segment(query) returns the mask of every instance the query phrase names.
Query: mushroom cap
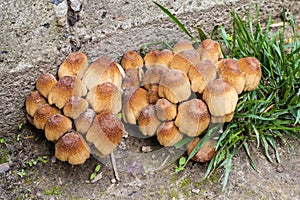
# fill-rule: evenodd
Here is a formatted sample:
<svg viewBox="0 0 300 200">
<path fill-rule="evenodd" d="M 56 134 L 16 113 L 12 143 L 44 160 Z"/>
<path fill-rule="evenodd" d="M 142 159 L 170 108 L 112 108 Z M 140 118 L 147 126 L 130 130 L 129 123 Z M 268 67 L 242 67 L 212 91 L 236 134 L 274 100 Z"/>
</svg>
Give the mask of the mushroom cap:
<svg viewBox="0 0 300 200">
<path fill-rule="evenodd" d="M 245 86 L 244 91 L 251 91 L 257 88 L 261 78 L 261 70 L 260 63 L 256 58 L 252 57 L 245 57 L 247 58 L 242 58 L 238 60 L 238 64 L 241 71 L 244 76 L 245 80 Z"/>
<path fill-rule="evenodd" d="M 173 146 L 183 138 L 183 136 L 179 131 L 177 127 L 175 126 L 174 121 L 165 121 L 158 127 L 157 132 L 157 139 L 159 143 L 163 146 Z"/>
<path fill-rule="evenodd" d="M 173 103 L 177 103 L 186 100 L 190 97 L 191 93 L 190 84 L 189 80 L 186 74 L 178 70 L 169 70 L 169 71 L 165 73 L 161 79 L 160 84 L 159 82 L 158 94 L 161 98 L 165 98 L 169 100 L 169 101 Z"/>
<path fill-rule="evenodd" d="M 135 51 L 131 50 L 126 52 L 125 53 L 122 58 L 121 63 L 121 65 L 125 71 L 126 70 L 132 68 L 142 68 L 144 63 L 143 59 L 140 54 Z"/>
<path fill-rule="evenodd" d="M 219 77 L 218 79 L 216 79 L 210 83 L 208 85 L 204 90 L 202 98 L 206 103 L 212 116 L 221 117 L 226 115 L 227 114 L 234 112 L 238 99 L 238 95 L 235 89 L 228 83 Z"/>
<path fill-rule="evenodd" d="M 236 89 L 237 93 L 240 94 L 243 90 L 245 86 L 245 79 L 241 71 L 240 70 L 238 63 L 234 60 L 230 58 L 226 59 L 223 59 L 216 63 L 216 65 L 219 77 L 226 81 L 232 86 Z"/>
<path fill-rule="evenodd" d="M 150 52 L 146 53 L 144 58 L 145 66 L 147 69 L 153 67 L 155 65 L 156 65 L 157 58 L 160 53 L 160 50 L 156 49 L 151 50 Z"/>
<path fill-rule="evenodd" d="M 123 89 L 127 89 L 132 86 L 138 87 L 140 86 L 143 79 L 144 73 L 142 69 L 143 68 L 130 68 L 125 71 L 125 76 L 123 78 L 122 87 Z"/>
<path fill-rule="evenodd" d="M 48 95 L 51 89 L 56 83 L 57 81 L 55 77 L 51 74 L 46 73 L 48 74 L 43 74 L 39 76 L 36 82 L 36 87 L 39 92 L 46 98 L 48 98 Z"/>
<path fill-rule="evenodd" d="M 88 93 L 86 99 L 89 103 L 95 112 L 98 113 L 105 111 L 114 112 L 112 113 L 116 114 L 121 111 L 122 103 L 122 95 L 120 90 L 113 84 L 109 82 L 104 82 L 92 88 Z"/>
<path fill-rule="evenodd" d="M 209 60 L 214 64 L 221 58 L 223 58 L 222 51 L 219 43 L 210 39 L 205 39 L 207 40 L 202 41 L 197 50 L 200 56 L 201 61 L 208 60 Z"/>
<path fill-rule="evenodd" d="M 86 137 L 89 142 L 93 143 L 93 144 L 98 151 L 104 156 L 105 156 L 109 154 L 117 147 L 121 140 L 123 136 L 124 132 L 124 126 L 122 122 L 120 120 L 115 114 L 108 112 L 105 112 L 98 114 L 95 118 L 92 125 L 88 131 Z"/>
<path fill-rule="evenodd" d="M 171 51 L 167 49 L 164 49 L 160 51 L 156 59 L 156 65 L 162 65 L 168 67 L 170 63 L 174 56 L 172 51 Z"/>
<path fill-rule="evenodd" d="M 181 52 L 187 50 L 195 50 L 191 41 L 187 40 L 181 40 L 179 41 L 174 45 L 173 49 L 173 53 L 176 54 L 180 53 Z"/>
<path fill-rule="evenodd" d="M 146 70 L 143 81 L 143 84 L 146 89 L 150 89 L 151 85 L 155 84 L 159 84 L 161 80 L 161 79 L 164 75 L 164 74 L 168 72 L 169 70 L 166 66 L 160 65 L 156 65 Z"/>
<path fill-rule="evenodd" d="M 158 127 L 161 123 L 156 114 L 155 107 L 154 105 L 148 105 L 142 110 L 138 118 L 138 122 L 139 128 L 143 135 L 146 136 L 152 136 L 155 134 Z"/>
<path fill-rule="evenodd" d="M 27 95 L 25 105 L 27 114 L 28 113 L 32 118 L 34 115 L 34 114 L 39 107 L 40 106 L 46 103 L 48 103 L 47 102 L 38 91 L 34 90 L 35 91 L 31 91 L 30 94 Z"/>
<path fill-rule="evenodd" d="M 68 100 L 73 96 L 79 96 L 77 97 L 85 96 L 87 92 L 87 90 L 85 86 L 81 81 L 81 80 L 74 76 L 64 76 L 54 85 L 49 93 L 48 98 L 49 103 L 50 105 L 54 104 L 55 105 L 60 109 L 62 109 L 65 105 Z"/>
<path fill-rule="evenodd" d="M 150 104 L 155 104 L 159 98 L 158 93 L 158 84 L 155 84 L 151 85 L 151 86 L 148 91 L 148 100 Z"/>
<path fill-rule="evenodd" d="M 84 53 L 80 52 L 74 52 L 70 54 L 69 55 L 60 66 L 58 72 L 58 77 L 61 78 L 64 76 L 68 75 L 69 76 L 77 76 L 80 80 L 88 66 L 88 62 L 87 57 Z"/>
<path fill-rule="evenodd" d="M 55 145 L 55 157 L 60 160 L 63 161 L 67 161 L 72 165 L 76 165 L 83 164 L 90 156 L 90 149 L 86 142 L 83 138 L 78 132 L 74 131 L 67 133 L 59 139 Z"/>
<path fill-rule="evenodd" d="M 72 121 L 67 117 L 63 115 L 59 114 L 54 114 L 48 119 L 45 125 L 45 135 L 48 141 L 56 141 L 65 133 L 71 130 L 72 128 Z"/>
<path fill-rule="evenodd" d="M 63 111 L 64 115 L 73 119 L 75 119 L 89 107 L 88 102 L 84 99 L 80 97 L 72 96 L 66 103 L 63 109 Z"/>
<path fill-rule="evenodd" d="M 129 89 L 124 91 L 123 95 L 122 114 L 123 120 L 127 123 L 132 124 L 136 124 L 136 122 L 142 110 L 149 104 L 148 101 L 148 97 L 146 89 L 134 87 L 130 87 Z"/>
<path fill-rule="evenodd" d="M 213 157 L 216 151 L 215 147 L 217 141 L 213 139 L 210 139 L 202 145 L 202 146 L 198 151 L 191 159 L 197 162 L 205 162 L 210 161 Z M 200 139 L 201 138 L 197 137 L 188 145 L 187 150 L 187 154 L 190 155 L 198 143 L 199 143 Z"/>
<path fill-rule="evenodd" d="M 44 130 L 45 126 L 45 125 L 47 121 L 52 115 L 56 114 L 60 114 L 60 110 L 54 107 L 49 105 L 50 104 L 44 104 L 40 106 L 39 107 L 35 113 L 34 112 L 33 119 L 33 123 L 37 129 L 41 129 Z"/>
<path fill-rule="evenodd" d="M 176 54 L 175 54 L 173 58 L 170 62 L 170 68 L 173 69 L 179 70 L 187 74 L 191 66 L 196 64 L 200 62 L 200 57 L 199 53 L 195 50 L 186 50 Z"/>
<path fill-rule="evenodd" d="M 193 92 L 203 93 L 204 90 L 207 85 L 217 77 L 217 73 L 216 68 L 209 60 L 205 60 L 200 62 L 195 65 L 191 66 L 191 67 L 188 73 L 188 76 L 190 80 L 191 84 L 191 88 Z"/>
<path fill-rule="evenodd" d="M 207 106 L 206 105 L 202 100 L 198 99 L 194 99 L 181 103 L 178 107 L 178 113 L 175 121 L 175 125 L 178 127 L 180 132 L 185 134 L 191 137 L 194 137 L 200 135 L 208 126 L 210 122 L 210 117 Z"/>
<path fill-rule="evenodd" d="M 175 119 L 175 118 L 177 114 L 177 106 L 166 99 L 162 98 L 164 99 L 158 99 L 155 105 L 156 112 L 157 116 L 158 119 L 162 121 L 169 121 Z"/>
<path fill-rule="evenodd" d="M 77 131 L 83 134 L 86 134 L 95 118 L 96 114 L 94 110 L 88 108 L 85 112 L 81 113 L 77 119 L 75 119 L 74 123 Z"/>
</svg>

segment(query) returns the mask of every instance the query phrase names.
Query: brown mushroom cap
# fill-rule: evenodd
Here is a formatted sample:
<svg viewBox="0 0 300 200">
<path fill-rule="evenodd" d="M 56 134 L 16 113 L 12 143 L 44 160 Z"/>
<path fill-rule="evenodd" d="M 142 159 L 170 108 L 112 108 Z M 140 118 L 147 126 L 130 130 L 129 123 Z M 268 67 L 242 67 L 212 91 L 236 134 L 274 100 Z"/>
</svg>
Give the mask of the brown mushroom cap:
<svg viewBox="0 0 300 200">
<path fill-rule="evenodd" d="M 49 103 L 50 105 L 54 104 L 55 105 L 60 109 L 62 109 L 65 105 L 68 100 L 73 96 L 79 96 L 77 97 L 85 96 L 87 92 L 87 90 L 85 86 L 81 81 L 81 80 L 75 77 L 69 76 L 64 76 L 54 85 L 49 93 L 48 98 Z"/>
<path fill-rule="evenodd" d="M 127 89 L 132 86 L 138 87 L 140 86 L 143 79 L 144 73 L 142 69 L 143 68 L 130 68 L 125 71 L 125 76 L 123 78 L 122 87 L 123 89 Z"/>
<path fill-rule="evenodd" d="M 148 100 L 150 104 L 155 104 L 159 98 L 158 93 L 158 84 L 155 84 L 151 85 L 151 86 L 148 91 Z"/>
<path fill-rule="evenodd" d="M 174 121 L 168 121 L 164 122 L 158 127 L 157 132 L 157 139 L 159 143 L 163 146 L 173 146 L 183 138 L 183 135 L 179 132 L 177 127 L 175 126 Z"/>
<path fill-rule="evenodd" d="M 69 76 L 77 76 L 80 80 L 88 66 L 88 62 L 87 57 L 84 53 L 80 52 L 73 52 L 68 56 L 60 66 L 58 72 L 58 77 L 61 78 L 64 76 L 68 75 Z"/>
<path fill-rule="evenodd" d="M 169 101 L 173 103 L 177 103 L 186 100 L 190 97 L 191 93 L 190 84 L 189 80 L 186 74 L 178 70 L 169 70 L 169 71 L 165 73 L 161 79 L 158 90 L 158 93 L 161 98 L 165 98 L 169 100 Z"/>
<path fill-rule="evenodd" d="M 170 68 L 173 69 L 179 70 L 187 74 L 191 66 L 196 64 L 200 62 L 200 57 L 199 53 L 195 50 L 186 50 L 176 54 L 175 54 L 173 58 L 170 62 Z"/>
<path fill-rule="evenodd" d="M 238 63 L 234 60 L 230 58 L 226 59 L 223 59 L 216 63 L 216 65 L 219 77 L 226 81 L 232 86 L 236 89 L 237 93 L 239 94 L 243 91 L 245 84 L 245 79 L 241 71 L 240 70 Z"/>
<path fill-rule="evenodd" d="M 75 119 L 74 123 L 77 131 L 83 134 L 86 134 L 95 118 L 96 114 L 93 109 L 87 109 L 85 112 L 81 113 L 77 119 Z"/>
<path fill-rule="evenodd" d="M 80 97 L 72 96 L 66 103 L 63 109 L 64 116 L 65 115 L 73 119 L 75 119 L 89 107 L 88 102 L 84 99 Z"/>
<path fill-rule="evenodd" d="M 153 105 L 149 105 L 143 109 L 140 114 L 138 118 L 138 122 L 139 128 L 143 135 L 148 136 L 152 136 L 155 134 L 158 127 L 161 123 L 159 119 L 158 119 L 156 115 L 155 106 Z"/>
<path fill-rule="evenodd" d="M 159 120 L 164 121 L 169 121 L 175 119 L 175 118 L 177 114 L 177 106 L 166 99 L 163 98 L 158 100 L 155 105 L 156 113 Z"/>
<path fill-rule="evenodd" d="M 143 81 L 143 84 L 146 89 L 150 89 L 151 85 L 155 84 L 159 84 L 163 75 L 169 71 L 169 70 L 166 66 L 160 65 L 156 65 L 146 70 Z"/>
<path fill-rule="evenodd" d="M 85 141 L 79 133 L 75 131 L 66 134 L 59 139 L 55 145 L 55 157 L 60 160 L 63 161 L 67 161 L 71 164 L 74 165 L 83 164 L 90 156 L 90 149 L 86 142 Z"/>
<path fill-rule="evenodd" d="M 122 95 L 120 90 L 113 84 L 109 82 L 105 82 L 94 87 L 88 92 L 86 99 L 97 114 L 104 111 L 108 111 L 113 113 L 116 114 L 121 111 L 122 103 Z"/>
<path fill-rule="evenodd" d="M 48 74 L 43 74 L 39 76 L 36 82 L 36 87 L 39 92 L 46 98 L 48 98 L 48 95 L 53 86 L 54 86 L 57 82 L 56 78 L 51 74 L 46 73 Z"/>
<path fill-rule="evenodd" d="M 210 122 L 210 116 L 206 105 L 202 100 L 198 99 L 194 99 L 181 103 L 178 107 L 178 113 L 175 121 L 175 125 L 178 127 L 180 132 L 185 134 L 191 137 L 194 137 L 200 135 L 208 126 Z"/>
<path fill-rule="evenodd" d="M 132 51 L 127 51 L 123 56 L 121 61 L 121 65 L 125 71 L 126 70 L 132 68 L 142 68 L 143 66 L 143 59 L 140 54 L 135 51 L 134 51 L 130 50 Z"/>
<path fill-rule="evenodd" d="M 86 137 L 89 142 L 93 143 L 93 144 L 98 151 L 104 156 L 108 155 L 109 154 L 117 147 L 121 140 L 123 136 L 124 132 L 124 126 L 120 120 L 117 116 L 109 112 L 104 112 L 102 113 L 101 113 L 96 116 L 92 125 L 88 131 Z"/>
<path fill-rule="evenodd" d="M 34 114 L 39 107 L 40 106 L 46 103 L 46 101 L 38 91 L 34 90 L 35 91 L 31 91 L 30 94 L 27 95 L 25 105 L 27 114 L 28 113 L 32 118 L 34 115 Z"/>
<path fill-rule="evenodd" d="M 170 63 L 174 56 L 172 51 L 171 51 L 167 49 L 162 49 L 164 50 L 161 50 L 156 59 L 156 65 L 161 65 L 166 66 L 168 67 Z"/>
<path fill-rule="evenodd" d="M 144 58 L 145 66 L 146 68 L 150 68 L 156 65 L 157 58 L 160 53 L 160 50 L 156 49 L 151 50 L 150 52 L 146 53 Z"/>
<path fill-rule="evenodd" d="M 210 161 L 213 157 L 216 151 L 215 147 L 217 141 L 212 139 L 204 143 L 203 145 L 198 151 L 191 159 L 197 162 L 205 162 Z M 199 143 L 200 139 L 200 138 L 197 137 L 188 145 L 187 150 L 188 155 L 190 155 L 198 143 Z"/>
<path fill-rule="evenodd" d="M 44 130 L 45 126 L 45 125 L 47 121 L 52 115 L 56 114 L 60 114 L 60 110 L 54 107 L 49 105 L 50 104 L 44 104 L 40 106 L 39 107 L 35 113 L 34 112 L 33 119 L 33 124 L 34 124 L 36 128 Z"/>
<path fill-rule="evenodd" d="M 217 72 L 215 66 L 208 60 L 204 60 L 206 61 L 202 61 L 195 65 L 191 67 L 188 73 L 188 76 L 190 80 L 191 84 L 191 88 L 193 92 L 197 92 L 201 94 L 207 85 L 217 77 Z"/>
<path fill-rule="evenodd" d="M 55 141 L 59 139 L 62 135 L 72 129 L 72 122 L 70 119 L 63 115 L 59 114 L 54 114 L 56 115 L 52 115 L 47 121 L 45 125 L 45 135 L 48 141 Z"/>
<path fill-rule="evenodd" d="M 210 39 L 205 39 L 207 40 L 202 41 L 197 50 L 200 56 L 201 60 L 201 61 L 208 60 L 209 60 L 214 64 L 221 58 L 223 58 L 222 51 L 219 43 Z"/>
<path fill-rule="evenodd" d="M 251 91 L 257 88 L 261 78 L 261 69 L 259 61 L 256 58 L 252 57 L 248 57 L 246 58 L 242 58 L 238 60 L 238 64 L 241 71 L 245 78 L 245 86 L 244 91 Z"/>
<path fill-rule="evenodd" d="M 134 87 L 130 87 L 129 89 L 124 91 L 123 96 L 122 116 L 124 121 L 127 123 L 132 124 L 136 124 L 136 122 L 143 108 L 144 108 L 149 104 L 148 101 L 148 97 L 146 89 Z"/>
<path fill-rule="evenodd" d="M 195 50 L 191 41 L 187 40 L 181 40 L 179 41 L 174 45 L 173 50 L 174 54 L 177 54 L 183 51 L 188 50 Z"/>
</svg>

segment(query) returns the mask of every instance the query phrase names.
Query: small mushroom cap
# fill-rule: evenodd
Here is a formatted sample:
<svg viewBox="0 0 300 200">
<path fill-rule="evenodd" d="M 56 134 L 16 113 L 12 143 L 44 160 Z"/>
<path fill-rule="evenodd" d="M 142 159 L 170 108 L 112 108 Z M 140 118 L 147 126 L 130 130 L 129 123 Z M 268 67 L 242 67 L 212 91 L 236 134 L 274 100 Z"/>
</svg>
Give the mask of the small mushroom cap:
<svg viewBox="0 0 300 200">
<path fill-rule="evenodd" d="M 169 71 L 169 70 L 166 66 L 160 65 L 156 65 L 146 70 L 143 81 L 143 84 L 146 89 L 150 89 L 151 85 L 155 84 L 159 84 L 163 75 Z"/>
<path fill-rule="evenodd" d="M 216 63 L 216 65 L 219 77 L 226 81 L 232 86 L 236 89 L 237 93 L 239 94 L 243 91 L 245 84 L 245 79 L 241 71 L 240 70 L 238 63 L 234 60 L 230 58 L 226 59 L 223 59 Z"/>
<path fill-rule="evenodd" d="M 143 135 L 148 136 L 152 136 L 155 134 L 158 127 L 161 123 L 159 119 L 158 119 L 156 115 L 155 106 L 153 105 L 148 105 L 148 106 L 144 108 L 141 112 L 139 116 L 138 121 L 139 128 Z"/>
<path fill-rule="evenodd" d="M 202 61 L 195 65 L 191 67 L 188 73 L 188 76 L 190 80 L 191 84 L 191 88 L 193 92 L 203 93 L 204 90 L 207 85 L 217 77 L 217 72 L 215 66 L 208 60 L 204 60 L 206 61 Z"/>
<path fill-rule="evenodd" d="M 36 87 L 39 92 L 46 98 L 48 98 L 48 95 L 53 86 L 54 86 L 57 82 L 56 78 L 51 74 L 46 73 L 48 74 L 43 74 L 39 76 L 36 82 Z"/>
<path fill-rule="evenodd" d="M 162 98 L 164 99 L 160 99 L 156 102 L 155 107 L 158 119 L 162 121 L 169 121 L 175 119 L 175 118 L 177 114 L 177 106 L 166 99 Z"/>
<path fill-rule="evenodd" d="M 203 93 L 202 99 L 204 100 L 208 107 L 211 115 L 214 116 L 219 117 L 224 116 L 227 114 L 234 112 L 238 99 L 238 95 L 235 89 L 228 83 L 222 79 L 218 78 L 211 82 L 205 89 Z"/>
<path fill-rule="evenodd" d="M 27 95 L 25 105 L 27 114 L 28 113 L 32 118 L 34 115 L 34 114 L 39 107 L 40 106 L 46 103 L 46 101 L 38 91 L 34 90 L 35 91 L 31 91 L 30 94 Z"/>
<path fill-rule="evenodd" d="M 150 52 L 146 53 L 146 54 L 144 58 L 145 66 L 147 69 L 152 67 L 156 65 L 157 58 L 160 53 L 160 50 L 156 49 L 151 50 Z"/>
<path fill-rule="evenodd" d="M 166 66 L 168 67 L 170 63 L 174 56 L 172 51 L 171 51 L 167 49 L 163 49 L 158 55 L 156 59 L 156 65 L 161 65 Z"/>
<path fill-rule="evenodd" d="M 200 135 L 208 126 L 210 122 L 210 117 L 207 106 L 206 105 L 202 100 L 198 99 L 194 99 L 181 103 L 178 107 L 178 113 L 175 121 L 175 125 L 178 127 L 180 132 L 185 134 L 191 137 L 194 137 Z"/>
<path fill-rule="evenodd" d="M 201 61 L 208 60 L 209 60 L 214 64 L 221 58 L 223 58 L 222 51 L 219 43 L 210 39 L 205 39 L 207 40 L 202 41 L 197 50 L 200 56 L 201 60 Z"/>
<path fill-rule="evenodd" d="M 144 73 L 142 69 L 143 68 L 130 68 L 125 71 L 125 76 L 123 78 L 122 87 L 123 89 L 127 89 L 132 86 L 138 87 L 140 86 L 143 79 Z"/>
<path fill-rule="evenodd" d="M 65 105 L 68 100 L 73 96 L 79 96 L 77 97 L 85 96 L 87 92 L 87 90 L 85 86 L 81 81 L 81 80 L 76 77 L 68 76 L 64 76 L 54 85 L 49 93 L 48 98 L 49 103 L 50 105 L 54 104 L 55 105 L 60 109 L 62 109 Z"/>
<path fill-rule="evenodd" d="M 190 97 L 191 93 L 190 84 L 189 80 L 186 74 L 178 70 L 169 70 L 169 71 L 165 73 L 159 84 L 158 93 L 161 98 L 165 98 L 169 100 L 169 101 L 173 103 L 177 103 L 186 100 Z"/>
<path fill-rule="evenodd" d="M 89 107 L 88 102 L 84 99 L 80 97 L 72 96 L 66 103 L 63 109 L 64 116 L 65 115 L 73 119 L 75 119 Z"/>
<path fill-rule="evenodd" d="M 152 84 L 148 92 L 148 100 L 150 104 L 155 104 L 159 98 L 158 93 L 158 84 L 154 84 L 153 86 Z"/>
<path fill-rule="evenodd" d="M 78 132 L 74 131 L 66 134 L 59 139 L 55 145 L 55 157 L 60 160 L 63 161 L 67 161 L 72 165 L 76 165 L 83 164 L 90 156 L 90 149 L 89 147 L 83 138 Z"/>
<path fill-rule="evenodd" d="M 80 52 L 73 52 L 68 56 L 60 66 L 58 72 L 58 77 L 61 78 L 64 76 L 68 75 L 69 76 L 77 76 L 80 80 L 88 66 L 88 62 L 87 57 L 84 53 Z"/>
<path fill-rule="evenodd" d="M 187 40 L 181 40 L 179 41 L 174 45 L 173 49 L 173 53 L 176 54 L 180 53 L 181 52 L 187 50 L 195 50 L 191 41 Z"/>
<path fill-rule="evenodd" d="M 44 130 L 45 126 L 45 125 L 47 121 L 52 115 L 56 114 L 60 114 L 60 110 L 54 107 L 49 105 L 50 104 L 44 104 L 40 106 L 39 107 L 35 113 L 34 112 L 33 119 L 33 123 L 37 129 L 41 129 Z"/>
<path fill-rule="evenodd" d="M 113 113 L 116 114 L 121 111 L 122 103 L 122 95 L 120 90 L 113 84 L 109 82 L 105 82 L 96 86 L 89 91 L 86 98 L 89 103 L 96 113 L 99 113 L 104 111 L 108 111 Z"/>
<path fill-rule="evenodd" d="M 59 114 L 54 114 L 56 115 L 52 115 L 47 121 L 45 125 L 45 135 L 48 141 L 56 141 L 65 133 L 71 130 L 72 128 L 72 121 L 67 117 L 63 115 Z"/>
<path fill-rule="evenodd" d="M 259 61 L 256 58 L 252 57 L 248 57 L 246 58 L 242 58 L 238 60 L 238 63 L 239 67 L 245 78 L 245 86 L 244 91 L 251 91 L 257 88 L 261 78 L 261 69 Z"/>
<path fill-rule="evenodd" d="M 163 146 L 173 146 L 183 138 L 183 136 L 179 131 L 177 127 L 175 126 L 174 121 L 168 121 L 164 122 L 158 127 L 157 132 L 157 139 L 159 143 Z"/>
<path fill-rule="evenodd" d="M 213 157 L 216 151 L 215 147 L 217 141 L 213 139 L 211 139 L 204 143 L 203 145 L 193 157 L 192 160 L 196 161 L 197 162 L 205 162 L 210 161 Z M 200 138 L 197 137 L 188 145 L 187 150 L 188 155 L 190 155 L 196 146 L 200 141 Z"/>
<path fill-rule="evenodd" d="M 132 124 L 136 124 L 136 122 L 142 110 L 149 104 L 148 101 L 148 97 L 146 89 L 134 87 L 130 87 L 129 89 L 124 91 L 123 96 L 122 116 L 124 121 L 127 123 Z"/>
<path fill-rule="evenodd" d="M 83 134 L 86 134 L 92 124 L 93 121 L 96 115 L 96 113 L 91 109 L 87 109 L 85 112 L 81 113 L 77 119 L 75 119 L 74 123 L 77 131 Z"/>
<path fill-rule="evenodd" d="M 116 115 L 109 112 L 105 112 L 98 114 L 95 118 L 92 125 L 88 131 L 86 137 L 89 142 L 93 143 L 93 144 L 98 151 L 105 156 L 109 154 L 117 147 L 121 140 L 123 136 L 124 132 L 124 126 L 120 120 Z"/>
<path fill-rule="evenodd" d="M 127 51 L 123 56 L 121 61 L 121 65 L 125 71 L 126 70 L 132 68 L 142 68 L 143 66 L 143 59 L 140 54 L 135 51 L 131 50 L 132 51 Z"/>
<path fill-rule="evenodd" d="M 176 54 L 175 54 L 173 58 L 170 62 L 170 68 L 173 69 L 179 70 L 187 74 L 191 66 L 196 64 L 200 62 L 200 57 L 199 53 L 195 50 L 186 50 Z"/>
</svg>

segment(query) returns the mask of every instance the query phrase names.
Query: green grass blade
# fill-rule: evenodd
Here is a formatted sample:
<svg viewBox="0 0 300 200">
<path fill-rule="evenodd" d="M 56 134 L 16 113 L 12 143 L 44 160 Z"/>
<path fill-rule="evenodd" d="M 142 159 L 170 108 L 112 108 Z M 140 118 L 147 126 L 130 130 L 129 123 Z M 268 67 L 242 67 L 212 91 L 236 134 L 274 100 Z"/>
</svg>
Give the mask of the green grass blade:
<svg viewBox="0 0 300 200">
<path fill-rule="evenodd" d="M 235 153 L 235 149 L 231 154 L 228 149 L 227 154 L 227 156 L 225 166 L 225 175 L 223 180 L 223 184 L 222 191 L 225 191 L 226 186 L 228 182 L 230 170 L 231 170 L 232 163 L 232 159 Z"/>
<path fill-rule="evenodd" d="M 249 148 L 247 143 L 245 142 L 244 141 L 243 146 L 244 148 L 249 160 L 250 164 L 255 171 L 258 172 L 259 172 L 258 168 L 257 167 L 253 161 L 251 157 Z"/>
</svg>

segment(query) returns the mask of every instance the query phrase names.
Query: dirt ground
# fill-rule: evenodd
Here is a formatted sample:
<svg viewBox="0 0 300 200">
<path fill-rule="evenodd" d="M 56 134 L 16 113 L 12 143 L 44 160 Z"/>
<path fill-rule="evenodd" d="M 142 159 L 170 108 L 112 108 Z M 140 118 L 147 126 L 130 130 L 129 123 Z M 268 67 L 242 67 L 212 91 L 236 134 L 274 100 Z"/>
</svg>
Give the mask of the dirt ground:
<svg viewBox="0 0 300 200">
<path fill-rule="evenodd" d="M 0 86 L 1 90 L 0 105 L 1 114 L 0 127 L 0 199 L 135 199 L 267 199 L 300 199 L 300 141 L 290 140 L 295 150 L 294 155 L 286 143 L 280 142 L 279 147 L 280 163 L 275 162 L 275 153 L 271 154 L 274 163 L 267 161 L 261 148 L 257 149 L 255 143 L 250 146 L 253 158 L 260 172 L 252 169 L 244 151 L 240 150 L 233 159 L 232 168 L 226 189 L 222 192 L 222 183 L 224 176 L 223 169 L 217 170 L 208 179 L 203 180 L 208 165 L 189 162 L 185 170 L 174 174 L 176 163 L 170 162 L 165 168 L 155 171 L 142 173 L 132 170 L 118 168 L 119 180 L 116 180 L 114 171 L 109 167 L 105 166 L 93 156 L 84 164 L 77 167 L 55 159 L 54 154 L 54 145 L 46 140 L 43 132 L 36 129 L 26 121 L 24 106 L 25 95 L 34 88 L 36 77 L 40 74 L 47 72 L 56 74 L 57 67 L 69 52 L 79 50 L 86 52 L 91 61 L 103 54 L 108 54 L 117 60 L 128 49 L 139 49 L 143 44 L 159 40 L 170 41 L 185 37 L 164 15 L 151 4 L 138 1 L 131 2 L 122 0 L 96 4 L 90 7 L 86 1 L 82 1 L 81 10 L 76 12 L 77 7 L 70 8 L 70 1 L 61 1 L 69 4 L 66 9 L 58 7 L 60 1 L 50 1 L 46 2 L 34 1 L 29 4 L 28 1 L 13 1 L 0 3 L 0 10 L 3 17 L 0 21 L 1 30 L 0 59 Z M 214 1 L 204 4 L 205 8 L 198 9 L 197 5 L 191 1 L 159 1 L 164 5 L 169 6 L 183 21 L 187 25 L 198 23 L 207 24 L 206 31 L 210 31 L 215 23 L 229 23 L 229 11 L 234 4 L 240 12 L 244 12 L 251 4 L 247 1 L 230 1 L 218 4 Z M 279 20 L 281 7 L 277 1 L 260 1 L 261 10 L 265 20 L 270 11 L 274 11 L 274 21 Z M 132 151 L 140 150 L 142 145 L 157 147 L 157 143 L 153 141 L 146 143 L 141 139 L 138 145 L 128 138 L 125 146 Z M 299 3 L 295 1 L 286 1 L 282 3 L 296 14 L 296 22 L 299 22 Z M 91 181 L 90 176 L 99 163 L 102 167 L 96 174 L 96 181 Z M 116 2 L 123 6 L 115 9 Z"/>
</svg>

